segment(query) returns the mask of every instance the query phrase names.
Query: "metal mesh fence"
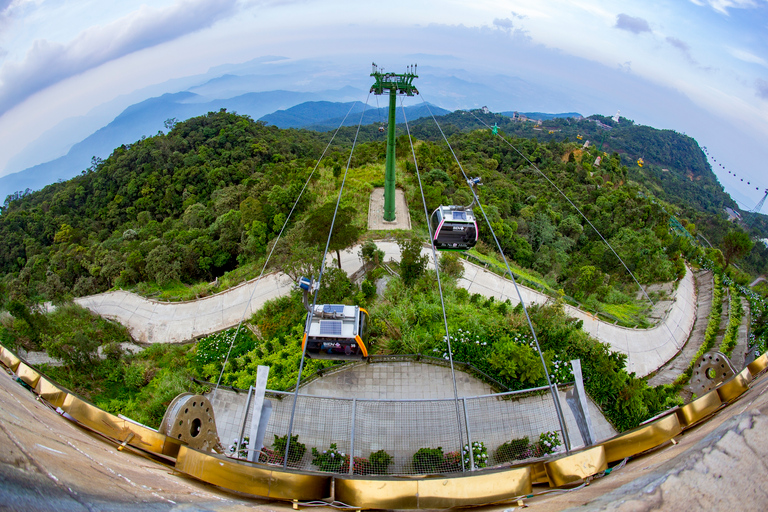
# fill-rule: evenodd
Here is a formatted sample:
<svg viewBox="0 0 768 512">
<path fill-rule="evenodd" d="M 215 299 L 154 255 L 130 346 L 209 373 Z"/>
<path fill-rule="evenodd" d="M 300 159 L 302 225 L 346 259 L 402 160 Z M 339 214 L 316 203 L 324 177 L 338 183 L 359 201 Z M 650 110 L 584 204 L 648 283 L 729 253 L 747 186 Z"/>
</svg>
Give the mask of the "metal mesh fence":
<svg viewBox="0 0 768 512">
<path fill-rule="evenodd" d="M 362 474 L 424 474 L 462 471 L 462 461 L 465 470 L 478 469 L 546 455 L 562 449 L 563 434 L 560 429 L 552 398 L 548 388 L 537 389 L 473 397 L 459 398 L 459 419 L 454 399 L 424 400 L 382 400 L 339 398 L 298 395 L 288 466 L 304 470 Z M 292 393 L 268 391 L 267 398 L 272 402 L 272 412 L 267 426 L 263 450 L 259 460 L 266 463 L 283 465 L 285 445 L 294 397 Z M 220 412 L 223 397 L 214 400 L 220 436 L 224 439 L 237 438 L 241 431 L 250 432 L 251 414 L 245 410 L 247 393 L 240 393 L 234 398 L 243 405 L 229 405 L 231 421 L 227 422 Z"/>
</svg>

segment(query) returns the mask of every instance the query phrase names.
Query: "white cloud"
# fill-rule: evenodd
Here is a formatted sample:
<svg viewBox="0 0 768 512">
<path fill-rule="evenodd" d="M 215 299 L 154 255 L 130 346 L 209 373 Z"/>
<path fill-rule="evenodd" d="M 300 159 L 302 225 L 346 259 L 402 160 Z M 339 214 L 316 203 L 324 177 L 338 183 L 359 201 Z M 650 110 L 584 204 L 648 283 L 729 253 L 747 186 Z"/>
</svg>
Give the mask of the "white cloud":
<svg viewBox="0 0 768 512">
<path fill-rule="evenodd" d="M 217 21 L 230 16 L 235 12 L 237 0 L 180 0 L 173 5 L 163 9 L 155 9 L 143 6 L 129 15 L 103 26 L 90 27 L 65 44 L 39 39 L 35 41 L 22 62 L 6 62 L 0 70 L 0 115 L 38 91 L 65 79 L 137 51 L 154 46 L 209 27 Z"/>
<path fill-rule="evenodd" d="M 752 0 L 689 0 L 693 3 L 700 6 L 708 5 L 720 13 L 728 15 L 728 8 L 737 9 L 756 8 L 763 2 L 759 0 L 758 1 Z"/>
<path fill-rule="evenodd" d="M 768 67 L 768 62 L 767 60 L 748 51 L 742 49 L 734 48 L 729 48 L 729 53 L 734 57 L 744 62 L 762 65 L 760 66 Z"/>
</svg>

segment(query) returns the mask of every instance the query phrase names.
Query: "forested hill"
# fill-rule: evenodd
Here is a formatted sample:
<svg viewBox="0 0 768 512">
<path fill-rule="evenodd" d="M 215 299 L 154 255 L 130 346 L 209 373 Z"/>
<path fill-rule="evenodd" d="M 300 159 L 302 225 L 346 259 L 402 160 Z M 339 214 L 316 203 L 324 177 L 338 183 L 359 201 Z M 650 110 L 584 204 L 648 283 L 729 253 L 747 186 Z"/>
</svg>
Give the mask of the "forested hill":
<svg viewBox="0 0 768 512">
<path fill-rule="evenodd" d="M 222 110 L 176 124 L 170 131 L 115 149 L 111 156 L 71 180 L 47 186 L 39 192 L 8 197 L 0 215 L 0 303 L 10 298 L 27 302 L 94 293 L 116 286 L 134 287 L 144 283 L 193 283 L 209 281 L 233 269 L 261 262 L 332 134 L 272 127 Z M 517 151 L 486 129 L 462 132 L 476 122 L 470 113 L 453 113 L 440 120 L 467 174 L 484 179 L 479 192 L 505 253 L 552 289 L 563 289 L 579 300 L 622 303 L 634 293 L 633 282 L 593 230 Z M 562 124 L 561 138 L 511 139 L 513 145 L 570 196 L 644 283 L 674 279 L 682 270 L 681 252 L 688 249 L 668 228 L 669 214 L 677 214 L 692 232 L 704 225 L 708 238 L 716 245 L 731 227 L 719 213 L 708 213 L 720 196 L 716 194 L 699 209 L 687 204 L 685 210 L 669 203 L 686 204 L 660 181 L 659 191 L 651 171 L 616 153 L 605 154 L 596 147 L 582 149 L 582 142 L 567 134 L 569 120 L 552 120 Z M 321 230 L 328 204 L 335 197 L 356 131 L 343 127 L 298 206 L 286 236 L 285 258 L 314 259 L 320 244 L 312 234 Z M 414 123 L 411 130 L 417 139 L 416 155 L 429 209 L 442 204 L 468 204 L 471 198 L 459 169 L 434 126 L 425 120 Z M 348 223 L 364 231 L 367 200 L 373 187 L 382 185 L 386 143 L 376 124 L 363 127 L 353 154 L 343 209 Z M 416 231 L 425 232 L 420 195 L 407 141 L 401 129 L 398 145 L 398 185 L 405 190 Z M 677 181 L 682 194 L 703 194 L 706 170 L 694 166 L 696 155 L 677 156 L 683 171 L 661 160 L 669 149 L 648 149 L 644 157 L 677 173 L 689 172 L 694 178 Z M 497 121 L 511 132 L 533 129 L 499 117 Z M 594 121 L 579 121 L 577 128 L 587 136 Z M 481 238 L 490 239 L 487 227 L 481 227 Z"/>
<path fill-rule="evenodd" d="M 542 121 L 541 125 L 531 121 L 523 121 L 499 114 L 482 114 L 480 110 L 471 112 L 458 111 L 443 117 L 444 123 L 452 125 L 456 130 L 469 131 L 496 124 L 504 133 L 517 137 L 534 138 L 540 142 L 559 141 L 568 141 L 582 145 L 587 142 L 606 154 L 618 153 L 629 170 L 628 178 L 644 184 L 655 196 L 680 206 L 690 216 L 696 211 L 705 211 L 719 216 L 725 205 L 738 210 L 737 204 L 724 190 L 711 169 L 704 154 L 695 139 L 672 130 L 660 130 L 648 126 L 636 125 L 632 121 L 622 117 L 617 123 L 610 117 L 595 115 L 585 118 L 555 118 Z M 425 129 L 413 132 L 419 136 L 434 137 L 438 135 L 430 122 L 416 122 Z M 641 157 L 644 163 L 642 168 L 636 164 Z"/>
</svg>

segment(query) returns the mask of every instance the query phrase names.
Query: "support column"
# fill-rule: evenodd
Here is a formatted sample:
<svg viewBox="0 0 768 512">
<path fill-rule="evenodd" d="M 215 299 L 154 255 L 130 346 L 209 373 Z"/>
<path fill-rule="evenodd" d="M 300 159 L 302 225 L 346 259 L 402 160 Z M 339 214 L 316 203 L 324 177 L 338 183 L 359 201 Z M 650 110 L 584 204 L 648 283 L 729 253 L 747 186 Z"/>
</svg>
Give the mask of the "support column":
<svg viewBox="0 0 768 512">
<path fill-rule="evenodd" d="M 397 89 L 394 88 L 389 90 L 390 99 L 389 104 L 388 129 L 386 156 L 384 203 L 384 220 L 391 222 L 396 220 L 396 207 L 395 203 L 396 185 L 396 175 L 395 164 L 396 156 L 395 125 L 396 99 Z"/>
</svg>

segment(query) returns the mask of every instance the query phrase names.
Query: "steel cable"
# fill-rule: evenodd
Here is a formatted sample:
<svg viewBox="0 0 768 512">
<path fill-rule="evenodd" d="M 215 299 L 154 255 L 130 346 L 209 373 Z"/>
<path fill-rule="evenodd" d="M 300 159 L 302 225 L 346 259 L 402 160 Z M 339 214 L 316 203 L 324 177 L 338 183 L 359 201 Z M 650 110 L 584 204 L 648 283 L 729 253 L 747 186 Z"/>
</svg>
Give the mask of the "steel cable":
<svg viewBox="0 0 768 512">
<path fill-rule="evenodd" d="M 307 314 L 307 319 L 305 323 L 305 333 L 309 331 L 311 321 L 316 305 L 331 239 L 335 222 L 346 180 L 349 170 L 356 143 L 371 93 L 369 93 L 359 120 L 348 159 L 344 176 L 341 183 L 329 232 L 324 252 L 322 258 L 318 278 L 316 283 L 311 312 Z M 306 349 L 309 343 L 305 343 L 302 350 L 302 354 L 294 393 L 294 397 L 289 424 L 284 457 L 284 467 L 287 468 L 289 451 L 292 431 L 294 421 L 300 383 L 306 355 Z"/>
<path fill-rule="evenodd" d="M 228 349 L 222 368 L 212 395 L 211 400 L 215 399 L 216 393 L 218 389 L 227 363 L 233 347 L 251 303 L 256 290 L 262 278 L 274 251 L 296 208 L 311 180 L 311 179 L 346 119 L 351 112 L 356 103 L 354 102 L 329 141 L 306 181 L 299 194 L 279 232 L 263 266 L 260 274 L 254 286 Z"/>
<path fill-rule="evenodd" d="M 411 139 L 409 126 L 403 104 L 403 101 L 401 97 L 401 108 L 403 112 L 404 119 L 413 159 L 420 190 L 430 242 L 440 298 L 445 331 L 445 339 L 447 344 L 452 378 L 457 419 L 457 424 L 459 432 L 461 461 L 462 471 L 465 471 L 463 448 L 464 450 L 463 434 L 461 423 L 461 416 L 459 408 L 459 402 L 454 364 L 444 299 L 441 282 L 438 262 L 434 243 L 432 243 L 432 230 L 422 184 L 419 171 L 412 139 Z M 471 454 L 472 447 L 468 446 Z"/>
<path fill-rule="evenodd" d="M 470 187 L 474 200 L 478 205 L 495 241 L 497 248 L 503 259 L 507 270 L 511 278 L 524 312 L 528 325 L 533 337 L 544 371 L 548 385 L 551 391 L 556 411 L 566 446 L 567 453 L 570 451 L 570 440 L 568 435 L 564 417 L 558 397 L 556 388 L 552 383 L 540 346 L 537 335 L 534 328 L 528 311 L 519 288 L 498 240 L 484 209 L 473 187 Z M 429 105 L 422 96 L 422 100 L 427 108 L 431 116 L 453 156 L 464 178 L 469 182 L 468 177 L 437 120 L 429 107 Z"/>
</svg>

